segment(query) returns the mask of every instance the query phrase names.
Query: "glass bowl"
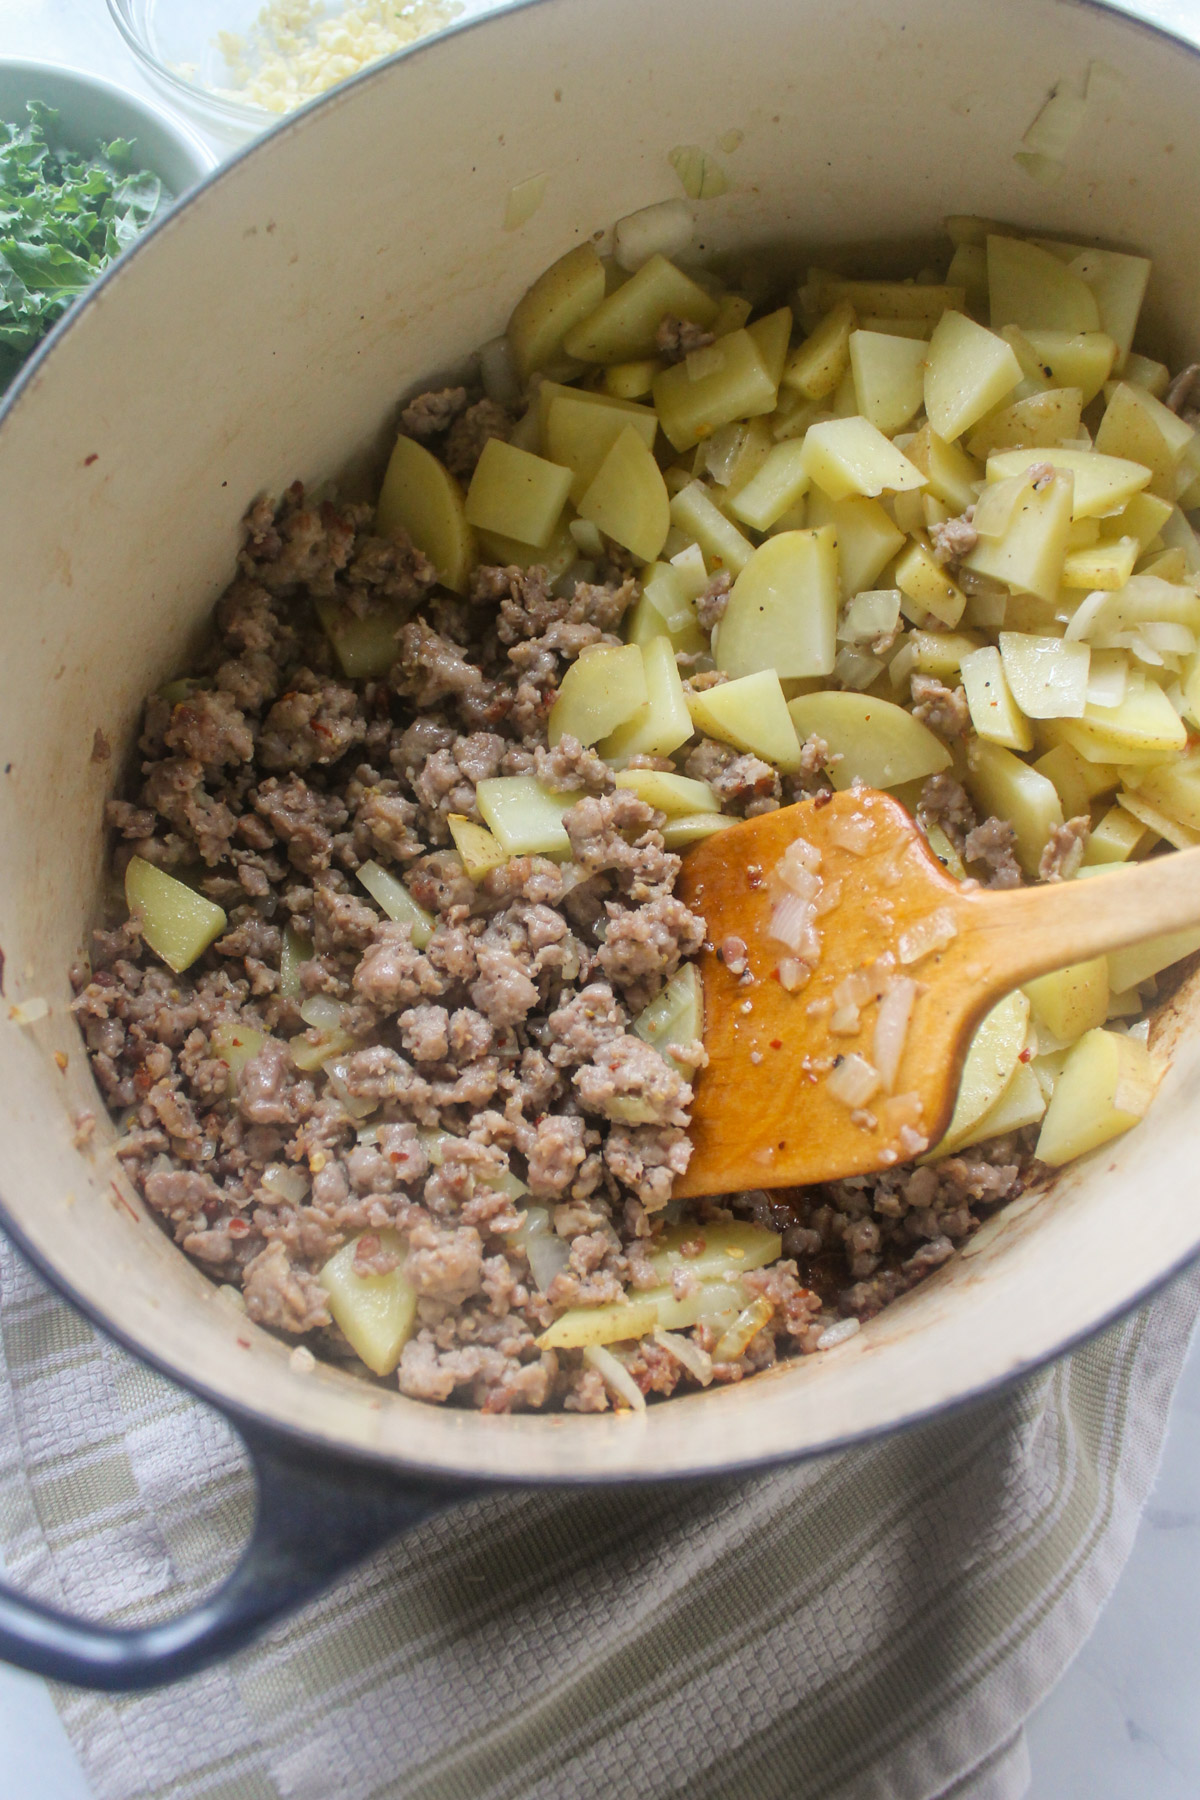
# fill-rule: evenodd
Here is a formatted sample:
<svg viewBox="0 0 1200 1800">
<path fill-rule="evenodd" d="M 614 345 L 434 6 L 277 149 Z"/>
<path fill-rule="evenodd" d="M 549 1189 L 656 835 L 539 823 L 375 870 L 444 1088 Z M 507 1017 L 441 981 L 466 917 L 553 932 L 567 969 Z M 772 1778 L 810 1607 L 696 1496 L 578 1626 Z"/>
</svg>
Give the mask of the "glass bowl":
<svg viewBox="0 0 1200 1800">
<path fill-rule="evenodd" d="M 149 77 L 178 105 L 183 106 L 209 130 L 236 140 L 249 137 L 368 64 L 439 30 L 467 12 L 487 10 L 476 1 L 463 5 L 460 0 L 235 0 L 107 0 L 112 19 Z"/>
</svg>

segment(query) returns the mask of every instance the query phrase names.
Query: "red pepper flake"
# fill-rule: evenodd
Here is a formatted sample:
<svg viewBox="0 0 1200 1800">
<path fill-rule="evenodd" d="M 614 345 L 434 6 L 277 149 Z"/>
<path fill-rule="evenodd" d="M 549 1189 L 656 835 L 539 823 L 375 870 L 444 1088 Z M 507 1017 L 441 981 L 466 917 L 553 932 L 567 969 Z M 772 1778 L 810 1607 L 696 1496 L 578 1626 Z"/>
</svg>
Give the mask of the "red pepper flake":
<svg viewBox="0 0 1200 1800">
<path fill-rule="evenodd" d="M 247 1351 L 251 1349 L 251 1340 L 239 1336 L 236 1340 L 237 1345 Z"/>
<path fill-rule="evenodd" d="M 95 463 L 98 459 L 98 453 L 91 453 L 84 458 L 84 466 L 87 467 Z"/>
<path fill-rule="evenodd" d="M 115 1182 L 110 1184 L 110 1190 L 115 1204 L 126 1212 L 135 1222 L 140 1224 L 141 1218 L 137 1211 L 132 1207 Z"/>
<path fill-rule="evenodd" d="M 67 1053 L 60 1051 L 54 1052 L 54 1060 L 61 1073 L 66 1073 L 69 1059 Z"/>
<path fill-rule="evenodd" d="M 230 1237 L 237 1238 L 243 1238 L 250 1233 L 251 1227 L 248 1221 L 240 1217 L 233 1217 L 228 1220 L 227 1230 Z"/>
<path fill-rule="evenodd" d="M 774 1050 L 781 1050 L 783 1046 L 781 1039 L 770 1040 L 770 1047 Z"/>
<path fill-rule="evenodd" d="M 1032 1051 L 1029 1047 L 1025 1047 L 1020 1052 L 1018 1058 L 1021 1063 L 1027 1064 L 1032 1058 Z"/>
</svg>

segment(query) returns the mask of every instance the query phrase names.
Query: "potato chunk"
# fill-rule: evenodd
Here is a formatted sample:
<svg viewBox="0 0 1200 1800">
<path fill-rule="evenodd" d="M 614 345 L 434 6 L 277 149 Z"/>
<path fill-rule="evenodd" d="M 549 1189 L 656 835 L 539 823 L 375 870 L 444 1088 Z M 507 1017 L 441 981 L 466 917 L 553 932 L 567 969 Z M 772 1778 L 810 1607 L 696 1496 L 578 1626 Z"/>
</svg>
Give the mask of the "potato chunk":
<svg viewBox="0 0 1200 1800">
<path fill-rule="evenodd" d="M 835 663 L 838 591 L 836 538 L 831 526 L 815 531 L 789 531 L 769 538 L 759 547 L 735 581 L 713 641 L 717 667 L 734 677 L 773 668 L 782 679 L 830 674 Z"/>
<path fill-rule="evenodd" d="M 812 480 L 834 501 L 853 495 L 877 496 L 886 491 L 899 492 L 925 487 L 927 478 L 870 421 L 860 417 L 847 417 L 811 425 L 804 439 L 804 464 Z"/>
<path fill-rule="evenodd" d="M 670 520 L 680 531 L 694 539 L 713 568 L 726 568 L 736 575 L 743 569 L 753 553 L 755 547 L 719 509 L 702 483 L 694 480 L 676 493 L 670 501 Z"/>
<path fill-rule="evenodd" d="M 570 842 L 562 822 L 563 814 L 583 797 L 582 791 L 552 792 L 544 787 L 531 775 L 488 778 L 479 782 L 476 789 L 476 804 L 486 824 L 509 856 L 542 855 L 552 858 L 564 858 L 570 855 Z"/>
<path fill-rule="evenodd" d="M 541 274 L 516 305 L 508 323 L 508 337 L 518 378 L 524 383 L 534 371 L 555 361 L 561 355 L 563 338 L 572 327 L 592 313 L 605 296 L 605 267 L 591 243 L 573 248 Z"/>
<path fill-rule="evenodd" d="M 177 974 L 187 969 L 227 927 L 227 915 L 221 907 L 141 857 L 133 856 L 125 872 L 125 897 L 131 915 L 140 925 L 145 943 Z"/>
<path fill-rule="evenodd" d="M 842 600 L 848 601 L 865 589 L 870 589 L 887 565 L 903 547 L 906 538 L 878 500 L 855 495 L 835 502 L 818 489 L 810 495 L 806 522 L 813 528 L 832 526 L 836 537 L 839 588 Z"/>
<path fill-rule="evenodd" d="M 782 378 L 783 385 L 811 400 L 822 399 L 836 390 L 849 367 L 849 338 L 856 322 L 854 308 L 847 299 L 834 304 L 815 327 L 806 341 L 795 350 L 786 364 Z"/>
<path fill-rule="evenodd" d="M 806 694 L 790 701 L 788 710 L 800 741 L 816 734 L 842 759 L 829 768 L 831 782 L 837 789 L 847 789 L 856 778 L 875 788 L 891 789 L 949 768 L 951 755 L 940 739 L 904 708 L 867 694 L 829 691 Z"/>
<path fill-rule="evenodd" d="M 687 703 L 695 728 L 711 737 L 757 756 L 789 773 L 800 768 L 800 747 L 776 671 L 767 669 L 687 697 Z"/>
<path fill-rule="evenodd" d="M 632 428 L 641 436 L 648 450 L 653 450 L 659 423 L 651 407 L 613 405 L 606 397 L 567 391 L 553 398 L 548 408 L 543 443 L 547 457 L 557 465 L 571 468 L 574 477 L 568 497 L 577 505 L 624 429 Z"/>
<path fill-rule="evenodd" d="M 385 538 L 403 530 L 434 564 L 440 581 L 454 592 L 463 593 L 476 559 L 476 547 L 460 484 L 431 452 L 411 438 L 400 435 L 393 449 L 380 492 L 377 510 L 377 530 Z"/>
<path fill-rule="evenodd" d="M 1022 369 L 1009 343 L 959 312 L 947 312 L 940 318 L 929 344 L 924 372 L 924 398 L 930 426 L 944 441 L 955 439 L 1001 403 L 1022 380 Z"/>
<path fill-rule="evenodd" d="M 648 696 L 641 649 L 633 644 L 619 647 L 598 645 L 583 651 L 566 670 L 548 719 L 548 741 L 552 747 L 566 734 L 576 737 L 583 746 L 592 746 L 647 706 Z"/>
<path fill-rule="evenodd" d="M 1027 633 L 1000 632 L 999 649 L 1008 683 L 1016 703 L 1027 718 L 1037 719 L 1082 717 L 1086 705 L 1091 653 L 1086 645 Z"/>
<path fill-rule="evenodd" d="M 447 819 L 454 845 L 462 860 L 465 871 L 470 879 L 477 883 L 494 869 L 502 866 L 509 860 L 507 852 L 490 831 L 463 815 L 450 814 Z"/>
<path fill-rule="evenodd" d="M 632 426 L 622 429 L 578 503 L 579 515 L 644 561 L 653 561 L 663 548 L 671 524 L 670 499 L 658 465 L 638 429 Z"/>
<path fill-rule="evenodd" d="M 850 359 L 858 408 L 864 416 L 886 436 L 893 436 L 911 420 L 922 404 L 927 346 L 923 340 L 873 331 L 855 330 L 849 338 Z"/>
<path fill-rule="evenodd" d="M 1146 1114 L 1161 1077 L 1161 1067 L 1142 1044 L 1124 1035 L 1095 1028 L 1079 1039 L 1068 1055 L 1054 1087 L 1034 1154 L 1051 1167 L 1060 1167 L 1131 1128 Z"/>
<path fill-rule="evenodd" d="M 1009 324 L 1025 329 L 1062 330 L 1070 333 L 1099 331 L 1101 318 L 1095 296 L 1080 276 L 1045 250 L 1016 238 L 989 236 L 987 240 L 988 278 L 991 329 L 996 333 Z"/>
<path fill-rule="evenodd" d="M 1053 828 L 1063 823 L 1061 803 L 1053 784 L 1009 749 L 980 739 L 973 745 L 966 784 L 982 816 L 992 815 L 1012 822 L 1016 834 L 1016 854 L 1026 875 L 1032 880 L 1037 875 L 1039 863 Z"/>
<path fill-rule="evenodd" d="M 590 314 L 567 331 L 562 343 L 567 354 L 585 362 L 613 365 L 653 355 L 656 349 L 655 334 L 664 317 L 671 316 L 708 328 L 717 313 L 717 302 L 694 281 L 657 252 L 627 281 L 601 301 Z"/>
<path fill-rule="evenodd" d="M 1033 466 L 1048 464 L 1057 470 L 1070 471 L 1074 479 L 1072 518 L 1104 517 L 1115 512 L 1148 484 L 1152 473 L 1144 465 L 1094 451 L 1056 447 L 1047 449 L 1000 451 L 990 456 L 987 465 L 987 483 L 1027 473 Z"/>
<path fill-rule="evenodd" d="M 647 697 L 646 706 L 617 728 L 598 745 L 600 754 L 612 765 L 618 766 L 636 755 L 669 756 L 692 736 L 693 726 L 676 660 L 675 645 L 668 635 L 659 635 L 641 646 Z"/>
<path fill-rule="evenodd" d="M 923 1161 L 933 1161 L 965 1144 L 975 1125 L 996 1105 L 1014 1076 L 1026 1039 L 1031 1002 L 1019 989 L 1003 998 L 983 1019 L 972 1038 L 963 1069 L 953 1115 L 945 1135 Z"/>
<path fill-rule="evenodd" d="M 689 449 L 726 423 L 767 414 L 774 410 L 778 385 L 766 365 L 758 344 L 747 328 L 720 337 L 712 346 L 692 352 L 684 361 L 662 371 L 652 384 L 655 406 L 665 434 L 677 452 Z"/>
<path fill-rule="evenodd" d="M 321 1269 L 319 1279 L 327 1294 L 330 1314 L 361 1360 L 378 1376 L 388 1376 L 396 1367 L 414 1324 L 418 1295 L 403 1273 L 408 1250 L 404 1240 L 395 1231 L 384 1229 L 375 1234 L 382 1249 L 398 1257 L 397 1266 L 387 1273 L 361 1272 L 355 1258 L 362 1234 L 348 1241 Z"/>
<path fill-rule="evenodd" d="M 961 659 L 961 675 L 973 726 L 979 738 L 1014 750 L 1027 751 L 1033 747 L 1033 730 L 1017 705 L 1009 685 L 999 650 L 994 645 L 987 645 L 969 653 Z"/>
<path fill-rule="evenodd" d="M 557 524 L 572 483 L 573 471 L 494 437 L 485 444 L 466 496 L 466 517 L 472 525 L 538 547 L 547 545 Z"/>
<path fill-rule="evenodd" d="M 729 509 L 735 517 L 760 532 L 765 532 L 796 505 L 809 490 L 810 478 L 803 462 L 803 444 L 801 440 L 789 440 L 774 445 L 756 471 L 729 502 Z"/>
<path fill-rule="evenodd" d="M 1090 1030 L 1104 1025 L 1107 1015 L 1109 996 L 1109 976 L 1106 956 L 1100 957 L 1059 970 L 1025 983 L 1024 990 L 1031 1003 L 1035 1020 L 1062 1044 L 1070 1043 Z"/>
<path fill-rule="evenodd" d="M 1014 593 L 1030 593 L 1050 602 L 1056 598 L 1065 561 L 1073 502 L 1073 473 L 1056 467 L 1050 480 L 1030 480 L 1017 497 L 1006 531 L 996 538 L 982 536 L 964 561 L 964 568 L 1007 584 Z"/>
<path fill-rule="evenodd" d="M 686 816 L 704 812 L 715 813 L 719 811 L 719 800 L 709 783 L 666 771 L 638 768 L 617 773 L 615 785 L 633 792 L 646 803 L 670 817 Z"/>
</svg>

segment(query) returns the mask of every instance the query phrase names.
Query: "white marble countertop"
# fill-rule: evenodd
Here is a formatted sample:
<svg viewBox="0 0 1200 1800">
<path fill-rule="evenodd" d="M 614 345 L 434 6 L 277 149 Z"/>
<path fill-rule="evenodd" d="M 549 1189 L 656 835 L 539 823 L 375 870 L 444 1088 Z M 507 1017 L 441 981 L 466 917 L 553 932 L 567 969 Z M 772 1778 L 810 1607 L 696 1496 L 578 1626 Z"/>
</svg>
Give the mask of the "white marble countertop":
<svg viewBox="0 0 1200 1800">
<path fill-rule="evenodd" d="M 1200 1571 L 1200 1338 L 1196 1340 L 1174 1401 L 1160 1477 L 1145 1512 L 1129 1562 L 1091 1638 L 1027 1727 L 1032 1776 L 1026 1800 L 1195 1800 L 1200 1791 Z M 94 1800 L 43 1682 L 0 1665 L 0 1765 L 4 1800 Z M 144 79 L 100 0 L 0 0 L 0 50 L 4 55 L 39 57 L 99 74 L 161 102 L 163 97 Z M 1200 42 L 1200 0 L 1143 0 L 1126 7 Z"/>
</svg>

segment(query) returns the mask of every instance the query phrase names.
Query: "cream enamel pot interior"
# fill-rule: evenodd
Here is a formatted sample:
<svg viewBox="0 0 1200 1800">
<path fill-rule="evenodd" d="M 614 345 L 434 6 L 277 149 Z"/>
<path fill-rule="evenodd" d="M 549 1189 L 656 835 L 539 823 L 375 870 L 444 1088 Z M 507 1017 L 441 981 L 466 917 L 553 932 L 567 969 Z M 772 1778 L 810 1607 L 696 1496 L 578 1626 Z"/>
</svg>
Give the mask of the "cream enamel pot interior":
<svg viewBox="0 0 1200 1800">
<path fill-rule="evenodd" d="M 739 128 L 728 195 L 702 205 L 700 238 L 713 252 L 785 242 L 802 249 L 849 241 L 935 238 L 945 212 L 976 211 L 1142 250 L 1155 259 L 1146 343 L 1176 366 L 1200 354 L 1200 59 L 1182 44 L 1106 9 L 1040 0 L 863 0 L 851 10 L 769 0 L 541 0 L 422 45 L 299 114 L 217 174 L 129 256 L 66 322 L 11 396 L 0 429 L 0 571 L 5 636 L 0 713 L 0 933 L 7 1003 L 45 995 L 50 1016 L 25 1029 L 0 1016 L 0 1181 L 6 1224 L 54 1282 L 122 1342 L 250 1427 L 253 1445 L 285 1445 L 292 1499 L 302 1470 L 343 1496 L 344 1542 L 313 1547 L 312 1517 L 271 1523 L 279 1464 L 265 1461 L 259 1526 L 292 1586 L 281 1595 L 260 1563 L 241 1576 L 240 1619 L 165 1627 L 164 1641 L 102 1651 L 81 1627 L 64 1662 L 59 1627 L 5 1602 L 0 1652 L 76 1679 L 131 1686 L 194 1666 L 330 1575 L 339 1560 L 470 1482 L 648 1479 L 718 1472 L 847 1444 L 964 1400 L 1060 1351 L 1144 1295 L 1200 1249 L 1195 1103 L 1200 1089 L 1200 998 L 1183 995 L 1161 1029 L 1174 1065 L 1146 1123 L 990 1221 L 957 1260 L 835 1352 L 631 1416 L 491 1416 L 418 1404 L 325 1367 L 297 1373 L 286 1345 L 246 1323 L 148 1218 L 117 1173 L 106 1119 L 91 1155 L 72 1147 L 72 1115 L 99 1104 L 70 1014 L 67 971 L 96 912 L 104 854 L 101 816 L 146 691 L 181 667 L 233 565 L 241 513 L 254 493 L 324 479 L 387 443 L 399 399 L 499 330 L 527 282 L 572 243 L 677 190 L 667 152 Z M 1097 56 L 1124 78 L 1109 117 L 1083 134 L 1058 185 L 1035 186 L 1012 157 L 1053 82 Z M 548 174 L 544 204 L 517 232 L 502 229 L 509 189 L 541 171 Z M 113 763 L 91 760 L 97 729 L 118 749 Z"/>
</svg>

